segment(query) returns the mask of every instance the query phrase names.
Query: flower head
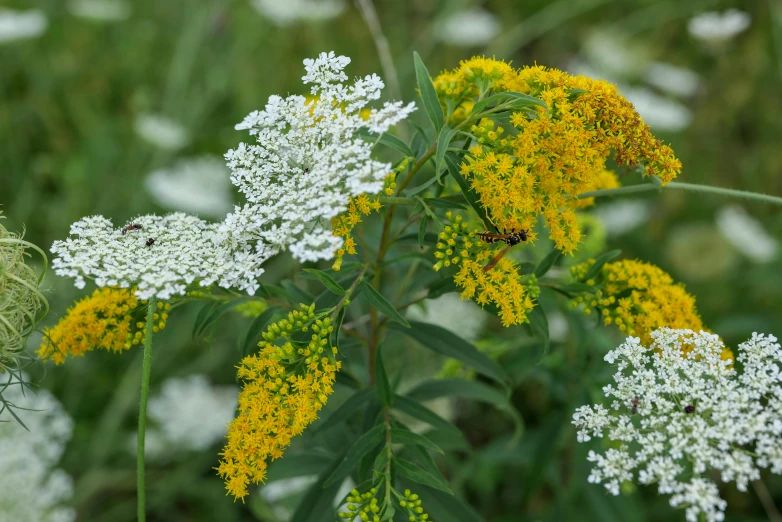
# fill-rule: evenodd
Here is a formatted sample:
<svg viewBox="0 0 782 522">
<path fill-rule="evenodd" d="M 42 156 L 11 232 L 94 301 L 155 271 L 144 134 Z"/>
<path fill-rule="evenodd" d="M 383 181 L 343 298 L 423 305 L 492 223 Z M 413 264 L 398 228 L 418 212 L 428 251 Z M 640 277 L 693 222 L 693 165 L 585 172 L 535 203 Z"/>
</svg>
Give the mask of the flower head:
<svg viewBox="0 0 782 522">
<path fill-rule="evenodd" d="M 589 460 L 595 464 L 589 478 L 591 483 L 603 483 L 608 491 L 617 496 L 621 482 L 635 480 L 641 484 L 657 484 L 659 494 L 671 494 L 671 506 L 685 508 L 687 521 L 696 522 L 701 514 L 710 522 L 723 520 L 727 504 L 720 496 L 711 472 L 717 472 L 723 482 L 734 482 L 740 491 L 746 491 L 748 482 L 760 478 L 759 468 L 770 468 L 773 473 L 782 474 L 782 400 L 780 396 L 782 350 L 775 337 L 753 334 L 752 338 L 739 346 L 738 359 L 744 369 L 740 374 L 729 360 L 722 358 L 725 347 L 716 335 L 684 329 L 661 328 L 652 333 L 650 346 L 643 344 L 639 338 L 628 337 L 625 343 L 605 356 L 605 361 L 616 365 L 615 384 L 602 388 L 611 405 L 607 408 L 600 404 L 579 407 L 572 418 L 578 430 L 578 442 L 587 442 L 593 437 L 606 437 L 616 444 L 602 455 L 590 450 Z"/>
<path fill-rule="evenodd" d="M 204 156 L 180 160 L 170 168 L 156 170 L 150 173 L 145 181 L 145 186 L 152 197 L 163 207 L 171 210 L 189 212 L 222 218 L 233 208 L 229 172 L 221 158 Z"/>
<path fill-rule="evenodd" d="M 392 169 L 390 164 L 371 159 L 372 144 L 355 135 L 362 128 L 378 134 L 384 132 L 415 109 L 414 104 L 404 105 L 400 102 L 387 102 L 380 107 L 365 111 L 369 103 L 379 99 L 384 84 L 376 74 L 357 79 L 350 85 L 345 84 L 347 76 L 343 71 L 351 59 L 331 53 L 305 61 L 304 83 L 312 85 L 309 98 L 298 95 L 270 97 L 264 110 L 251 113 L 236 129 L 249 131 L 256 139 L 256 144 L 242 144 L 225 155 L 232 172 L 232 180 L 246 196 L 248 202 L 227 217 L 222 228 L 236 241 L 247 244 L 262 242 L 277 248 L 290 250 L 295 258 L 304 261 L 331 259 L 343 244 L 342 238 L 333 234 L 329 227 L 332 218 L 347 210 L 350 200 L 362 194 L 378 194 L 383 187 L 383 180 Z"/>
<path fill-rule="evenodd" d="M 85 287 L 85 277 L 94 278 L 97 285 L 103 287 L 137 287 L 136 294 L 139 299 L 147 299 L 154 296 L 160 299 L 168 299 L 176 295 L 185 295 L 188 285 L 209 286 L 216 283 L 225 288 L 235 286 L 253 293 L 257 286 L 256 278 L 264 271 L 259 265 L 274 253 L 261 245 L 256 245 L 256 251 L 250 252 L 249 247 L 234 247 L 229 238 L 219 231 L 219 225 L 205 222 L 196 217 L 181 213 L 175 213 L 164 216 L 147 215 L 134 218 L 129 225 L 120 229 L 114 227 L 111 221 L 101 216 L 86 217 L 71 226 L 71 237 L 63 241 L 55 241 L 51 249 L 58 257 L 52 263 L 58 275 L 74 278 L 77 288 Z"/>
<path fill-rule="evenodd" d="M 44 331 L 44 337 L 36 354 L 43 359 L 51 359 L 58 365 L 64 363 L 66 356 L 82 356 L 87 352 L 98 348 L 113 352 L 121 352 L 141 343 L 143 339 L 145 323 L 139 320 L 140 302 L 132 289 L 114 288 L 98 288 L 90 295 L 75 303 L 55 326 Z M 157 310 L 154 314 L 154 331 L 157 332 L 166 326 L 170 304 L 157 302 Z"/>
<path fill-rule="evenodd" d="M 751 17 L 748 13 L 735 9 L 729 9 L 721 13 L 712 11 L 699 14 L 691 19 L 688 24 L 688 30 L 692 36 L 700 40 L 712 42 L 719 42 L 727 40 L 739 34 L 747 29 L 751 23 Z"/>
<path fill-rule="evenodd" d="M 244 382 L 239 398 L 239 414 L 230 424 L 218 472 L 225 481 L 228 492 L 236 498 L 243 498 L 248 494 L 247 487 L 250 482 L 258 484 L 265 478 L 268 459 L 280 458 L 293 437 L 299 434 L 317 418 L 317 413 L 327 401 L 341 363 L 334 359 L 337 349 L 329 344 L 330 335 L 333 329 L 329 318 L 317 319 L 313 304 L 289 313 L 287 318 L 269 326 L 264 333 L 260 353 L 243 358 L 237 377 Z"/>
<path fill-rule="evenodd" d="M 46 31 L 48 25 L 48 21 L 44 13 L 37 9 L 25 11 L 20 11 L 4 8 L 0 8 L 0 44 L 20 40 L 38 37 Z"/>
</svg>

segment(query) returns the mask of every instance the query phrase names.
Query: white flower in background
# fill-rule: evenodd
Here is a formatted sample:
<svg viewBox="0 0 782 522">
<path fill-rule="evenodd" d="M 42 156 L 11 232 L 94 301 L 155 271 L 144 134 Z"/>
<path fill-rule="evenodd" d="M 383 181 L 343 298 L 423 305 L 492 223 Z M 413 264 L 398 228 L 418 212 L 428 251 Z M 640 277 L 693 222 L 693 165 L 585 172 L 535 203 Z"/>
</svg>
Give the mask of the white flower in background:
<svg viewBox="0 0 782 522">
<path fill-rule="evenodd" d="M 72 479 L 63 470 L 55 468 L 73 432 L 73 422 L 53 395 L 47 390 L 33 391 L 25 390 L 24 396 L 17 384 L 6 389 L 3 393 L 6 400 L 25 410 L 15 408 L 14 412 L 22 419 L 29 431 L 19 424 L 6 410 L 0 416 L 0 507 L 0 520 L 17 522 L 70 522 L 76 519 L 75 510 L 62 505 L 69 500 L 73 492 Z"/>
<path fill-rule="evenodd" d="M 556 309 L 547 314 L 549 333 L 550 340 L 554 342 L 563 342 L 567 341 L 569 333 L 569 325 L 566 315 Z"/>
<path fill-rule="evenodd" d="M 645 48 L 630 40 L 622 37 L 615 31 L 603 29 L 590 32 L 583 43 L 583 52 L 591 67 L 601 74 L 604 79 L 614 81 L 621 78 L 632 77 L 644 71 L 648 60 Z"/>
<path fill-rule="evenodd" d="M 264 110 L 251 113 L 235 128 L 248 131 L 257 138 L 255 144 L 241 144 L 225 156 L 232 173 L 231 179 L 245 195 L 248 202 L 227 216 L 222 228 L 237 245 L 262 243 L 289 250 L 300 262 L 331 258 L 344 241 L 330 231 L 330 219 L 347 209 L 348 197 L 365 193 L 376 194 L 382 189 L 384 177 L 392 171 L 391 164 L 371 159 L 372 143 L 356 136 L 357 130 L 366 129 L 375 133 L 383 133 L 416 109 L 413 102 L 406 106 L 399 102 L 386 102 L 379 108 L 372 108 L 365 119 L 359 114 L 371 102 L 379 99 L 384 84 L 376 74 L 356 79 L 352 85 L 346 85 L 347 76 L 343 71 L 351 59 L 331 53 L 304 61 L 306 74 L 303 78 L 304 84 L 312 84 L 310 101 L 303 96 L 270 97 Z"/>
<path fill-rule="evenodd" d="M 654 130 L 676 132 L 681 131 L 688 127 L 692 120 L 692 112 L 683 104 L 659 95 L 647 88 L 622 88 L 621 92 L 633 105 L 644 121 Z"/>
<path fill-rule="evenodd" d="M 488 314 L 472 301 L 461 299 L 457 293 L 448 293 L 434 299 L 427 300 L 425 308 L 421 307 L 414 307 L 409 310 L 407 317 L 414 320 L 438 325 L 451 331 L 457 335 L 467 340 L 474 341 L 479 337 L 487 322 Z"/>
<path fill-rule="evenodd" d="M 643 200 L 628 200 L 630 199 L 601 203 L 590 212 L 603 223 L 606 234 L 610 237 L 620 236 L 649 221 L 652 213 L 650 202 Z"/>
<path fill-rule="evenodd" d="M 678 67 L 667 63 L 659 62 L 652 62 L 648 67 L 645 76 L 647 82 L 651 85 L 674 95 L 684 97 L 690 97 L 697 91 L 700 81 L 698 74 L 689 69 Z"/>
<path fill-rule="evenodd" d="M 173 378 L 165 381 L 160 393 L 149 400 L 149 416 L 158 426 L 166 444 L 172 447 L 196 451 L 206 450 L 218 441 L 224 438 L 227 424 L 233 419 L 238 402 L 238 388 L 234 386 L 213 386 L 205 375 L 192 375 L 185 378 Z"/>
<path fill-rule="evenodd" d="M 68 11 L 73 15 L 85 19 L 102 22 L 109 22 L 122 21 L 129 18 L 131 11 L 131 5 L 124 0 L 70 0 L 67 5 Z"/>
<path fill-rule="evenodd" d="M 766 263 L 776 258 L 779 250 L 779 243 L 767 233 L 762 224 L 750 215 L 745 209 L 738 205 L 723 206 L 717 213 L 716 218 L 717 228 L 724 238 L 728 242 L 741 253 L 753 261 L 759 263 Z"/>
<path fill-rule="evenodd" d="M 231 248 L 230 242 L 219 230 L 220 225 L 207 223 L 194 216 L 179 213 L 163 216 L 147 215 L 135 218 L 128 224 L 140 225 L 140 229 L 128 231 L 124 234 L 103 216 L 86 217 L 72 225 L 69 239 L 54 242 L 51 251 L 58 256 L 51 264 L 59 276 L 75 278 L 75 285 L 79 288 L 85 287 L 85 277 L 94 278 L 98 287 L 119 286 L 125 288 L 138 285 L 137 295 L 141 300 L 154 296 L 162 300 L 185 294 L 187 285 L 197 282 L 203 287 L 216 283 L 225 288 L 237 287 L 251 294 L 257 289 L 256 279 L 264 271 L 259 265 L 274 253 L 262 245 L 258 245 L 263 251 L 238 250 Z"/>
<path fill-rule="evenodd" d="M 708 222 L 684 223 L 675 227 L 667 234 L 665 248 L 666 258 L 677 274 L 688 281 L 716 281 L 726 276 L 738 261 L 738 254 L 722 236 L 714 225 Z"/>
<path fill-rule="evenodd" d="M 137 134 L 146 141 L 163 149 L 175 151 L 183 148 L 189 141 L 188 131 L 182 125 L 171 119 L 160 115 L 149 113 L 145 113 L 140 115 L 136 118 L 134 127 Z"/>
<path fill-rule="evenodd" d="M 500 31 L 500 24 L 496 16 L 492 13 L 483 9 L 475 8 L 454 13 L 447 16 L 436 28 L 436 35 L 438 39 L 449 45 L 461 47 L 473 47 L 486 45 L 494 39 Z"/>
<path fill-rule="evenodd" d="M 698 15 L 689 20 L 688 27 L 689 33 L 697 39 L 714 42 L 718 42 L 727 40 L 746 30 L 751 25 L 751 18 L 748 13 L 735 9 L 730 9 L 722 13 L 716 12 L 706 12 Z"/>
<path fill-rule="evenodd" d="M 44 33 L 48 25 L 47 19 L 43 12 L 39 10 L 18 11 L 5 8 L 0 8 L 0 44 L 13 41 L 38 37 Z"/>
<path fill-rule="evenodd" d="M 642 485 L 656 484 L 659 494 L 672 495 L 669 501 L 672 506 L 686 509 L 686 521 L 698 522 L 701 513 L 708 522 L 723 521 L 726 504 L 712 478 L 718 475 L 723 483 L 734 482 L 739 491 L 746 491 L 749 481 L 760 479 L 760 468 L 770 468 L 771 473 L 782 474 L 782 350 L 775 337 L 756 334 L 738 347 L 738 359 L 743 370 L 739 373 L 731 360 L 722 360 L 723 344 L 716 334 L 661 328 L 652 333 L 653 343 L 650 347 L 641 346 L 639 338 L 628 337 L 623 345 L 605 355 L 607 363 L 616 364 L 615 385 L 605 385 L 606 407 L 600 404 L 579 407 L 573 416 L 579 442 L 589 441 L 593 437 L 607 437 L 615 444 L 602 455 L 590 450 L 588 460 L 595 464 L 589 477 L 590 483 L 602 483 L 611 494 L 618 495 L 621 482 L 635 480 Z"/>
<path fill-rule="evenodd" d="M 170 168 L 160 169 L 151 172 L 145 180 L 145 187 L 159 205 L 168 209 L 188 212 L 222 218 L 233 208 L 232 199 L 232 187 L 229 176 L 230 172 L 222 159 L 208 156 L 180 160 Z"/>
<path fill-rule="evenodd" d="M 313 21 L 330 19 L 338 16 L 346 8 L 345 0 L 253 0 L 252 5 L 259 13 L 277 25 L 282 26 L 288 25 L 299 20 L 306 20 Z"/>
</svg>

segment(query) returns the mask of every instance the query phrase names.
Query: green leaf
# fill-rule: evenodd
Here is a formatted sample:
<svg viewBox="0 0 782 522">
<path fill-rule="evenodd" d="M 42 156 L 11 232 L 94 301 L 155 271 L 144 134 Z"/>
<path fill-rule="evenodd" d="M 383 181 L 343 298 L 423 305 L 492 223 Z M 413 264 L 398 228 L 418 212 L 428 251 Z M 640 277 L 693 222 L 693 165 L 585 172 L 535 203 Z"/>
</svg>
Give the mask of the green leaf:
<svg viewBox="0 0 782 522">
<path fill-rule="evenodd" d="M 445 162 L 450 174 L 457 182 L 466 200 L 475 211 L 478 216 L 483 222 L 486 230 L 490 230 L 487 225 L 486 212 L 480 203 L 475 192 L 473 191 L 468 183 L 461 174 L 461 170 L 458 163 L 459 157 L 449 152 L 445 157 Z"/>
<path fill-rule="evenodd" d="M 334 464 L 334 459 L 323 453 L 314 450 L 300 453 L 290 453 L 286 452 L 285 459 L 277 459 L 269 464 L 266 480 L 270 482 L 287 478 L 291 478 L 300 476 L 311 475 L 324 469 L 330 464 Z M 331 466 L 331 471 L 335 468 Z"/>
<path fill-rule="evenodd" d="M 343 306 L 338 312 L 333 325 L 334 329 L 331 335 L 332 346 L 336 347 L 339 352 L 340 348 L 340 336 L 341 330 L 344 320 L 347 308 Z"/>
<path fill-rule="evenodd" d="M 297 286 L 291 280 L 283 280 L 281 284 L 295 302 L 291 304 L 312 304 L 315 300 L 315 296 Z"/>
<path fill-rule="evenodd" d="M 410 325 L 393 306 L 390 302 L 385 299 L 377 290 L 364 280 L 362 280 L 360 285 L 364 290 L 364 295 L 369 303 L 384 315 L 393 321 L 407 328 L 411 327 Z"/>
<path fill-rule="evenodd" d="M 406 460 L 394 457 L 392 461 L 399 475 L 403 476 L 417 483 L 438 489 L 447 493 L 453 494 L 447 484 L 416 464 Z"/>
<path fill-rule="evenodd" d="M 360 129 L 357 134 L 360 137 L 369 141 L 378 141 L 376 142 L 399 152 L 406 156 L 415 157 L 414 153 L 406 143 L 397 137 L 388 133 L 384 133 L 378 137 L 378 135 L 366 129 Z"/>
<path fill-rule="evenodd" d="M 356 440 L 347 452 L 337 468 L 333 472 L 323 484 L 325 488 L 348 475 L 353 468 L 357 465 L 362 457 L 370 452 L 382 441 L 385 434 L 385 424 L 380 424 L 375 426 Z"/>
<path fill-rule="evenodd" d="M 437 429 L 453 432 L 461 437 L 461 432 L 451 423 L 430 410 L 415 400 L 399 395 L 394 395 L 393 402 L 394 409 L 401 411 Z"/>
<path fill-rule="evenodd" d="M 377 350 L 375 364 L 375 386 L 377 396 L 381 404 L 387 407 L 392 405 L 392 393 L 388 377 L 384 366 L 382 354 L 382 344 Z"/>
<path fill-rule="evenodd" d="M 333 514 L 333 501 L 341 486 L 339 482 L 328 484 L 324 483 L 325 478 L 333 471 L 340 459 L 336 459 L 333 464 L 320 475 L 318 479 L 309 489 L 300 502 L 296 510 L 291 519 L 291 522 L 323 522 L 325 518 L 326 513 Z"/>
<path fill-rule="evenodd" d="M 444 294 L 459 291 L 451 275 L 433 281 L 428 287 L 427 299 L 434 299 Z"/>
<path fill-rule="evenodd" d="M 408 397 L 421 401 L 427 401 L 446 396 L 455 396 L 489 403 L 500 407 L 504 407 L 509 403 L 506 394 L 492 387 L 478 381 L 453 378 L 451 379 L 436 379 L 425 381 L 414 388 L 407 393 Z"/>
<path fill-rule="evenodd" d="M 341 423 L 347 419 L 373 397 L 374 391 L 370 388 L 364 388 L 358 390 L 341 404 L 327 419 L 315 427 L 312 431 L 313 434 L 325 431 Z"/>
<path fill-rule="evenodd" d="M 437 177 L 433 177 L 428 180 L 420 185 L 407 190 L 405 193 L 406 196 L 413 196 L 422 192 L 428 188 L 435 183 L 438 179 Z M 414 211 L 415 213 L 415 208 Z"/>
<path fill-rule="evenodd" d="M 192 331 L 192 337 L 195 338 L 202 329 L 203 324 L 211 313 L 218 307 L 220 306 L 220 302 L 216 301 L 212 301 L 204 304 L 199 311 L 194 323 Z"/>
<path fill-rule="evenodd" d="M 433 520 L 453 522 L 483 522 L 484 520 L 472 507 L 465 503 L 457 497 L 432 488 L 421 486 L 415 489 L 422 500 L 428 514 L 429 513 Z"/>
<path fill-rule="evenodd" d="M 394 428 L 391 431 L 391 436 L 392 442 L 407 445 L 417 445 L 432 450 L 441 454 L 445 452 L 436 444 L 424 436 L 406 429 Z"/>
<path fill-rule="evenodd" d="M 395 513 L 395 509 L 392 504 L 387 504 L 385 510 L 385 511 L 381 518 L 381 522 L 389 520 L 393 520 Z"/>
<path fill-rule="evenodd" d="M 429 73 L 418 53 L 414 51 L 414 62 L 418 88 L 420 93 L 425 110 L 436 132 L 442 128 L 444 121 L 442 109 Z"/>
<path fill-rule="evenodd" d="M 205 315 L 200 315 L 206 311 L 202 309 L 194 325 L 193 337 L 203 334 L 206 329 L 217 321 L 220 317 L 233 308 L 249 300 L 247 297 L 239 297 L 237 298 L 233 298 L 226 302 L 216 302 L 218 306 L 207 309 Z"/>
<path fill-rule="evenodd" d="M 448 146 L 454 135 L 458 132 L 446 124 L 439 132 L 435 157 L 435 171 L 436 177 L 439 183 L 442 184 L 440 178 L 443 167 L 444 159 Z"/>
<path fill-rule="evenodd" d="M 418 238 L 418 232 L 403 235 L 398 238 L 395 242 L 417 242 Z M 427 232 L 425 235 L 424 240 L 426 244 L 436 244 L 438 240 L 437 234 Z"/>
<path fill-rule="evenodd" d="M 475 104 L 470 114 L 476 115 L 488 108 L 497 107 L 502 105 L 506 107 L 506 110 L 518 110 L 526 107 L 537 106 L 544 108 L 548 113 L 548 105 L 542 100 L 532 96 L 516 92 L 509 91 L 496 94 L 488 97 Z"/>
<path fill-rule="evenodd" d="M 253 320 L 248 330 L 243 343 L 241 344 L 242 353 L 245 354 L 249 353 L 250 346 L 254 343 L 258 343 L 258 338 L 263 330 L 270 324 L 274 316 L 281 310 L 276 307 L 269 307 Z"/>
<path fill-rule="evenodd" d="M 308 268 L 304 268 L 303 271 L 314 276 L 329 290 L 334 293 L 338 295 L 345 295 L 346 290 L 339 285 L 334 279 L 324 272 L 316 269 Z"/>
<path fill-rule="evenodd" d="M 418 237 L 419 247 L 423 248 L 426 236 L 428 224 L 429 216 L 425 213 L 421 218 L 419 225 Z"/>
<path fill-rule="evenodd" d="M 543 277 L 550 269 L 554 264 L 562 255 L 561 251 L 555 248 L 548 254 L 544 258 L 537 266 L 535 269 L 534 274 L 537 278 Z"/>
<path fill-rule="evenodd" d="M 501 367 L 484 353 L 479 351 L 476 347 L 449 330 L 437 325 L 415 321 L 411 321 L 407 330 L 399 330 L 413 338 L 426 347 L 437 353 L 456 359 L 464 363 L 505 386 L 508 381 L 507 375 Z"/>
<path fill-rule="evenodd" d="M 440 198 L 425 198 L 425 201 L 431 206 L 440 208 L 451 209 L 466 209 L 465 205 L 459 202 L 448 199 Z"/>
<path fill-rule="evenodd" d="M 597 257 L 594 264 L 590 268 L 583 280 L 587 281 L 597 276 L 600 271 L 605 264 L 609 261 L 615 258 L 621 254 L 621 250 L 617 249 L 605 253 Z"/>
<path fill-rule="evenodd" d="M 539 304 L 528 313 L 528 319 L 533 330 L 542 336 L 544 341 L 544 354 L 548 353 L 550 343 L 549 328 L 547 318 L 541 306 Z"/>
</svg>

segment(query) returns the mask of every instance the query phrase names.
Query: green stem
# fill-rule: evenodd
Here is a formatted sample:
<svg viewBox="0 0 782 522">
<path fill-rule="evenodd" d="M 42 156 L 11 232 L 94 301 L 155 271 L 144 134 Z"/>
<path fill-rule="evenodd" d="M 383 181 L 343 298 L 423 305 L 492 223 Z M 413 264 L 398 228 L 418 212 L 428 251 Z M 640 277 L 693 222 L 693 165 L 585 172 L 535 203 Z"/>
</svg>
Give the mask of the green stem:
<svg viewBox="0 0 782 522">
<path fill-rule="evenodd" d="M 663 187 L 653 184 L 644 184 L 586 192 L 577 197 L 581 199 L 592 197 L 601 197 L 653 191 L 659 191 L 663 189 L 672 189 L 713 194 L 723 196 L 740 198 L 774 204 L 778 205 L 782 205 L 782 197 L 746 191 L 681 182 L 670 182 Z"/>
<path fill-rule="evenodd" d="M 138 506 L 138 522 L 145 522 L 146 518 L 145 507 L 145 440 L 147 404 L 148 402 L 151 365 L 151 359 L 152 341 L 154 329 L 154 315 L 156 307 L 156 301 L 154 297 L 150 297 L 148 304 L 142 373 L 140 405 L 138 429 L 137 452 L 137 484 Z"/>
</svg>

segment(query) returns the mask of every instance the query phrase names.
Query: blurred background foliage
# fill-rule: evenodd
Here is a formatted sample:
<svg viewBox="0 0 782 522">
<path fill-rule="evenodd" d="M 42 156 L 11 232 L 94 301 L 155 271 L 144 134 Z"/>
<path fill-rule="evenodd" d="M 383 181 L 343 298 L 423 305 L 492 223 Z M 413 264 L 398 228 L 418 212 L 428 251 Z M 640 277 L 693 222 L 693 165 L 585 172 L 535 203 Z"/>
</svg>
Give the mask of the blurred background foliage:
<svg viewBox="0 0 782 522">
<path fill-rule="evenodd" d="M 39 37 L 0 43 L 0 200 L 9 230 L 27 229 L 26 238 L 46 248 L 83 215 L 103 214 L 120 224 L 141 213 L 166 211 L 146 181 L 149 172 L 173 166 L 180 158 L 221 154 L 247 138 L 233 128 L 250 111 L 261 108 L 270 94 L 301 93 L 302 59 L 330 50 L 352 57 L 351 75 L 382 73 L 371 36 L 356 6 L 347 3 L 335 18 L 277 23 L 248 1 L 137 1 L 124 3 L 124 15 L 112 21 L 77 16 L 74 2 L 5 0 L 9 9 L 41 9 L 49 23 Z M 646 116 L 656 135 L 670 142 L 685 166 L 680 180 L 782 195 L 782 7 L 777 1 L 649 0 L 419 0 L 375 2 L 394 57 L 404 100 L 417 100 L 411 52 L 417 49 L 433 74 L 475 54 L 495 55 L 518 66 L 535 63 L 603 76 L 652 100 Z M 519 444 L 510 444 L 513 423 L 487 404 L 461 400 L 441 404 L 443 413 L 464 430 L 465 441 L 440 441 L 451 450 L 438 463 L 456 491 L 475 511 L 436 516 L 437 495 L 423 496 L 436 520 L 543 521 L 649 521 L 681 519 L 649 488 L 609 498 L 601 487 L 586 483 L 588 444 L 578 445 L 569 419 L 576 406 L 594 401 L 611 374 L 601 357 L 622 338 L 611 328 L 595 328 L 595 318 L 567 308 L 563 298 L 545 292 L 540 299 L 549 316 L 552 344 L 545 357 L 542 344 L 521 328 L 503 329 L 496 319 L 453 302 L 429 301 L 429 308 L 409 312 L 458 330 L 460 313 L 482 318 L 471 334 L 475 343 L 497 356 L 515 379 L 514 402 L 526 424 Z M 746 254 L 747 227 L 719 225 L 725 212 L 746 216 L 720 198 L 667 191 L 657 194 L 598 201 L 595 226 L 608 234 L 597 246 L 660 265 L 696 295 L 703 322 L 734 346 L 755 331 L 780 334 L 782 307 L 782 267 L 776 242 L 782 235 L 782 215 L 777 208 L 760 204 L 744 205 L 752 229 L 763 227 L 773 253 L 759 257 Z M 73 503 L 82 521 L 126 521 L 135 517 L 135 457 L 131 451 L 136 419 L 141 352 L 134 350 L 120 356 L 99 352 L 33 374 L 43 387 L 52 390 L 75 421 L 75 431 L 61 465 L 75 480 Z M 287 521 L 307 483 L 289 483 L 274 495 L 253 494 L 248 504 L 233 504 L 213 470 L 220 442 L 205 451 L 172 452 L 148 465 L 149 516 L 152 521 Z M 152 378 L 154 392 L 168 378 L 205 373 L 214 384 L 232 384 L 248 319 L 238 314 L 226 315 L 204 340 L 190 334 L 198 305 L 179 308 L 156 341 Z M 339 452 L 347 435 L 340 429 L 315 434 L 309 429 L 272 468 L 270 480 L 317 474 L 330 451 Z M 395 348 L 384 355 L 390 372 L 410 383 L 438 372 L 460 372 L 392 334 Z M 750 26 L 730 38 L 703 40 L 687 29 L 692 17 L 704 11 L 738 8 L 751 16 Z M 449 18 L 469 8 L 492 12 L 497 31 L 484 42 L 465 47 L 444 35 Z M 768 520 L 754 491 L 741 495 L 727 488 L 728 520 Z M 82 293 L 49 273 L 50 322 L 55 322 Z M 181 125 L 164 147 L 143 139 L 140 120 L 154 113 Z M 653 65 L 662 62 L 689 70 L 696 87 L 670 92 Z M 274 282 L 298 271 L 288 256 L 272 260 L 263 282 Z M 348 367 L 365 376 L 364 353 L 346 343 Z M 541 259 L 550 249 L 545 239 L 524 253 L 530 262 Z M 766 478 L 771 493 L 782 506 L 782 479 Z M 349 392 L 340 386 L 322 416 L 327 416 Z M 654 123 L 664 111 L 675 124 Z M 451 307 L 451 325 L 437 307 Z M 303 290 L 316 283 L 298 278 Z"/>
</svg>

